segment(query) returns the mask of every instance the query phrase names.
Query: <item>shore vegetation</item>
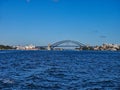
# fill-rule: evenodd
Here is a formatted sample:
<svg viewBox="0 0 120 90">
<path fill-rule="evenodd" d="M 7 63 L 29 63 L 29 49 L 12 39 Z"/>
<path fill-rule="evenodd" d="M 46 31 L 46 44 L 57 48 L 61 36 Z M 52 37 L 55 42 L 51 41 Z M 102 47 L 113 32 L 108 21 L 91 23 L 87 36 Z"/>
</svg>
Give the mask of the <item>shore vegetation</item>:
<svg viewBox="0 0 120 90">
<path fill-rule="evenodd" d="M 12 46 L 4 45 L 0 45 L 0 50 L 3 50 L 14 49 Z"/>
</svg>

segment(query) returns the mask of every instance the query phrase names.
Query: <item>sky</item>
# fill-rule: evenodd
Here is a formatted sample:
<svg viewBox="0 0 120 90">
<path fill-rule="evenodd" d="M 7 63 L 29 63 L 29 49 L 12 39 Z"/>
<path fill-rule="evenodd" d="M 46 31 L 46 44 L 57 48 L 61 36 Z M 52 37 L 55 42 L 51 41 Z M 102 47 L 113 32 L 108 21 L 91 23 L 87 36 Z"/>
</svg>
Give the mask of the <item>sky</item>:
<svg viewBox="0 0 120 90">
<path fill-rule="evenodd" d="M 48 43 L 52 43 L 63 40 L 73 40 L 78 41 L 84 44 L 91 45 L 100 45 L 104 43 L 107 43 L 120 44 L 120 0 L 0 0 L 0 44 L 11 45 L 24 45 L 28 44 L 39 45 L 48 45 Z"/>
</svg>

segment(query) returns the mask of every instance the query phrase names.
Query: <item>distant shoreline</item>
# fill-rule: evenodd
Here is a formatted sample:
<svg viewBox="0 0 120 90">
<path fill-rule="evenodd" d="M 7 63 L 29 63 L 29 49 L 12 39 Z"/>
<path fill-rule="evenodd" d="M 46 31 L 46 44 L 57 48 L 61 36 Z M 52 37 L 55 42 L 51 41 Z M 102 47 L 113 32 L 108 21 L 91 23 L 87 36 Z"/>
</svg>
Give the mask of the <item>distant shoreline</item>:
<svg viewBox="0 0 120 90">
<path fill-rule="evenodd" d="M 120 51 L 120 50 L 71 50 L 73 49 L 66 50 L 68 49 L 62 50 L 43 50 L 35 49 L 31 50 L 33 49 L 29 50 L 23 50 L 11 49 L 0 49 L 0 51 L 14 51 L 12 50 L 17 51 Z"/>
<path fill-rule="evenodd" d="M 42 51 L 46 50 L 50 50 L 55 51 L 53 50 L 58 51 L 62 51 L 67 50 L 67 48 L 59 47 L 52 48 L 51 46 L 46 47 L 48 46 L 44 47 L 41 46 L 39 47 L 31 45 L 25 46 L 10 46 L 6 45 L 8 46 L 4 45 L 0 45 L 0 50 L 27 50 L 25 51 L 32 50 L 42 50 Z M 68 50 L 70 50 L 83 51 L 87 50 L 92 51 L 120 51 L 120 45 L 114 44 L 104 44 L 100 46 L 86 46 L 88 45 L 85 46 L 75 47 L 71 49 L 69 47 Z"/>
</svg>

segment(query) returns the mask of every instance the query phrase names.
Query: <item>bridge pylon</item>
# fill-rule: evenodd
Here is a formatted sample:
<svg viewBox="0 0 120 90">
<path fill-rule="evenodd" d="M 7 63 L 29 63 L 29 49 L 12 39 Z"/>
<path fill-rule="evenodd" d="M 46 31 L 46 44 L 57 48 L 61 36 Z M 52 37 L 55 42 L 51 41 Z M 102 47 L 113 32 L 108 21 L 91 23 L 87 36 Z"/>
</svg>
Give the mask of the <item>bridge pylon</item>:
<svg viewBox="0 0 120 90">
<path fill-rule="evenodd" d="M 51 50 L 51 46 L 52 45 L 48 44 L 47 50 Z"/>
</svg>

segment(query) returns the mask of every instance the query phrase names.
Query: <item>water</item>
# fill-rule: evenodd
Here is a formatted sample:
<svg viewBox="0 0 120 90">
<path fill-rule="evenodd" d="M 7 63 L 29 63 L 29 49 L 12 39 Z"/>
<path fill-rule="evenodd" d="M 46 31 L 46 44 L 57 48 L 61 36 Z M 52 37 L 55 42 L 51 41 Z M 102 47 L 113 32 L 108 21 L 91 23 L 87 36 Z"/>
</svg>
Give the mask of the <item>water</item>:
<svg viewBox="0 0 120 90">
<path fill-rule="evenodd" d="M 14 51 L 8 50 L 10 51 L 0 51 L 0 90 L 120 90 L 120 52 L 106 51 Z"/>
</svg>

